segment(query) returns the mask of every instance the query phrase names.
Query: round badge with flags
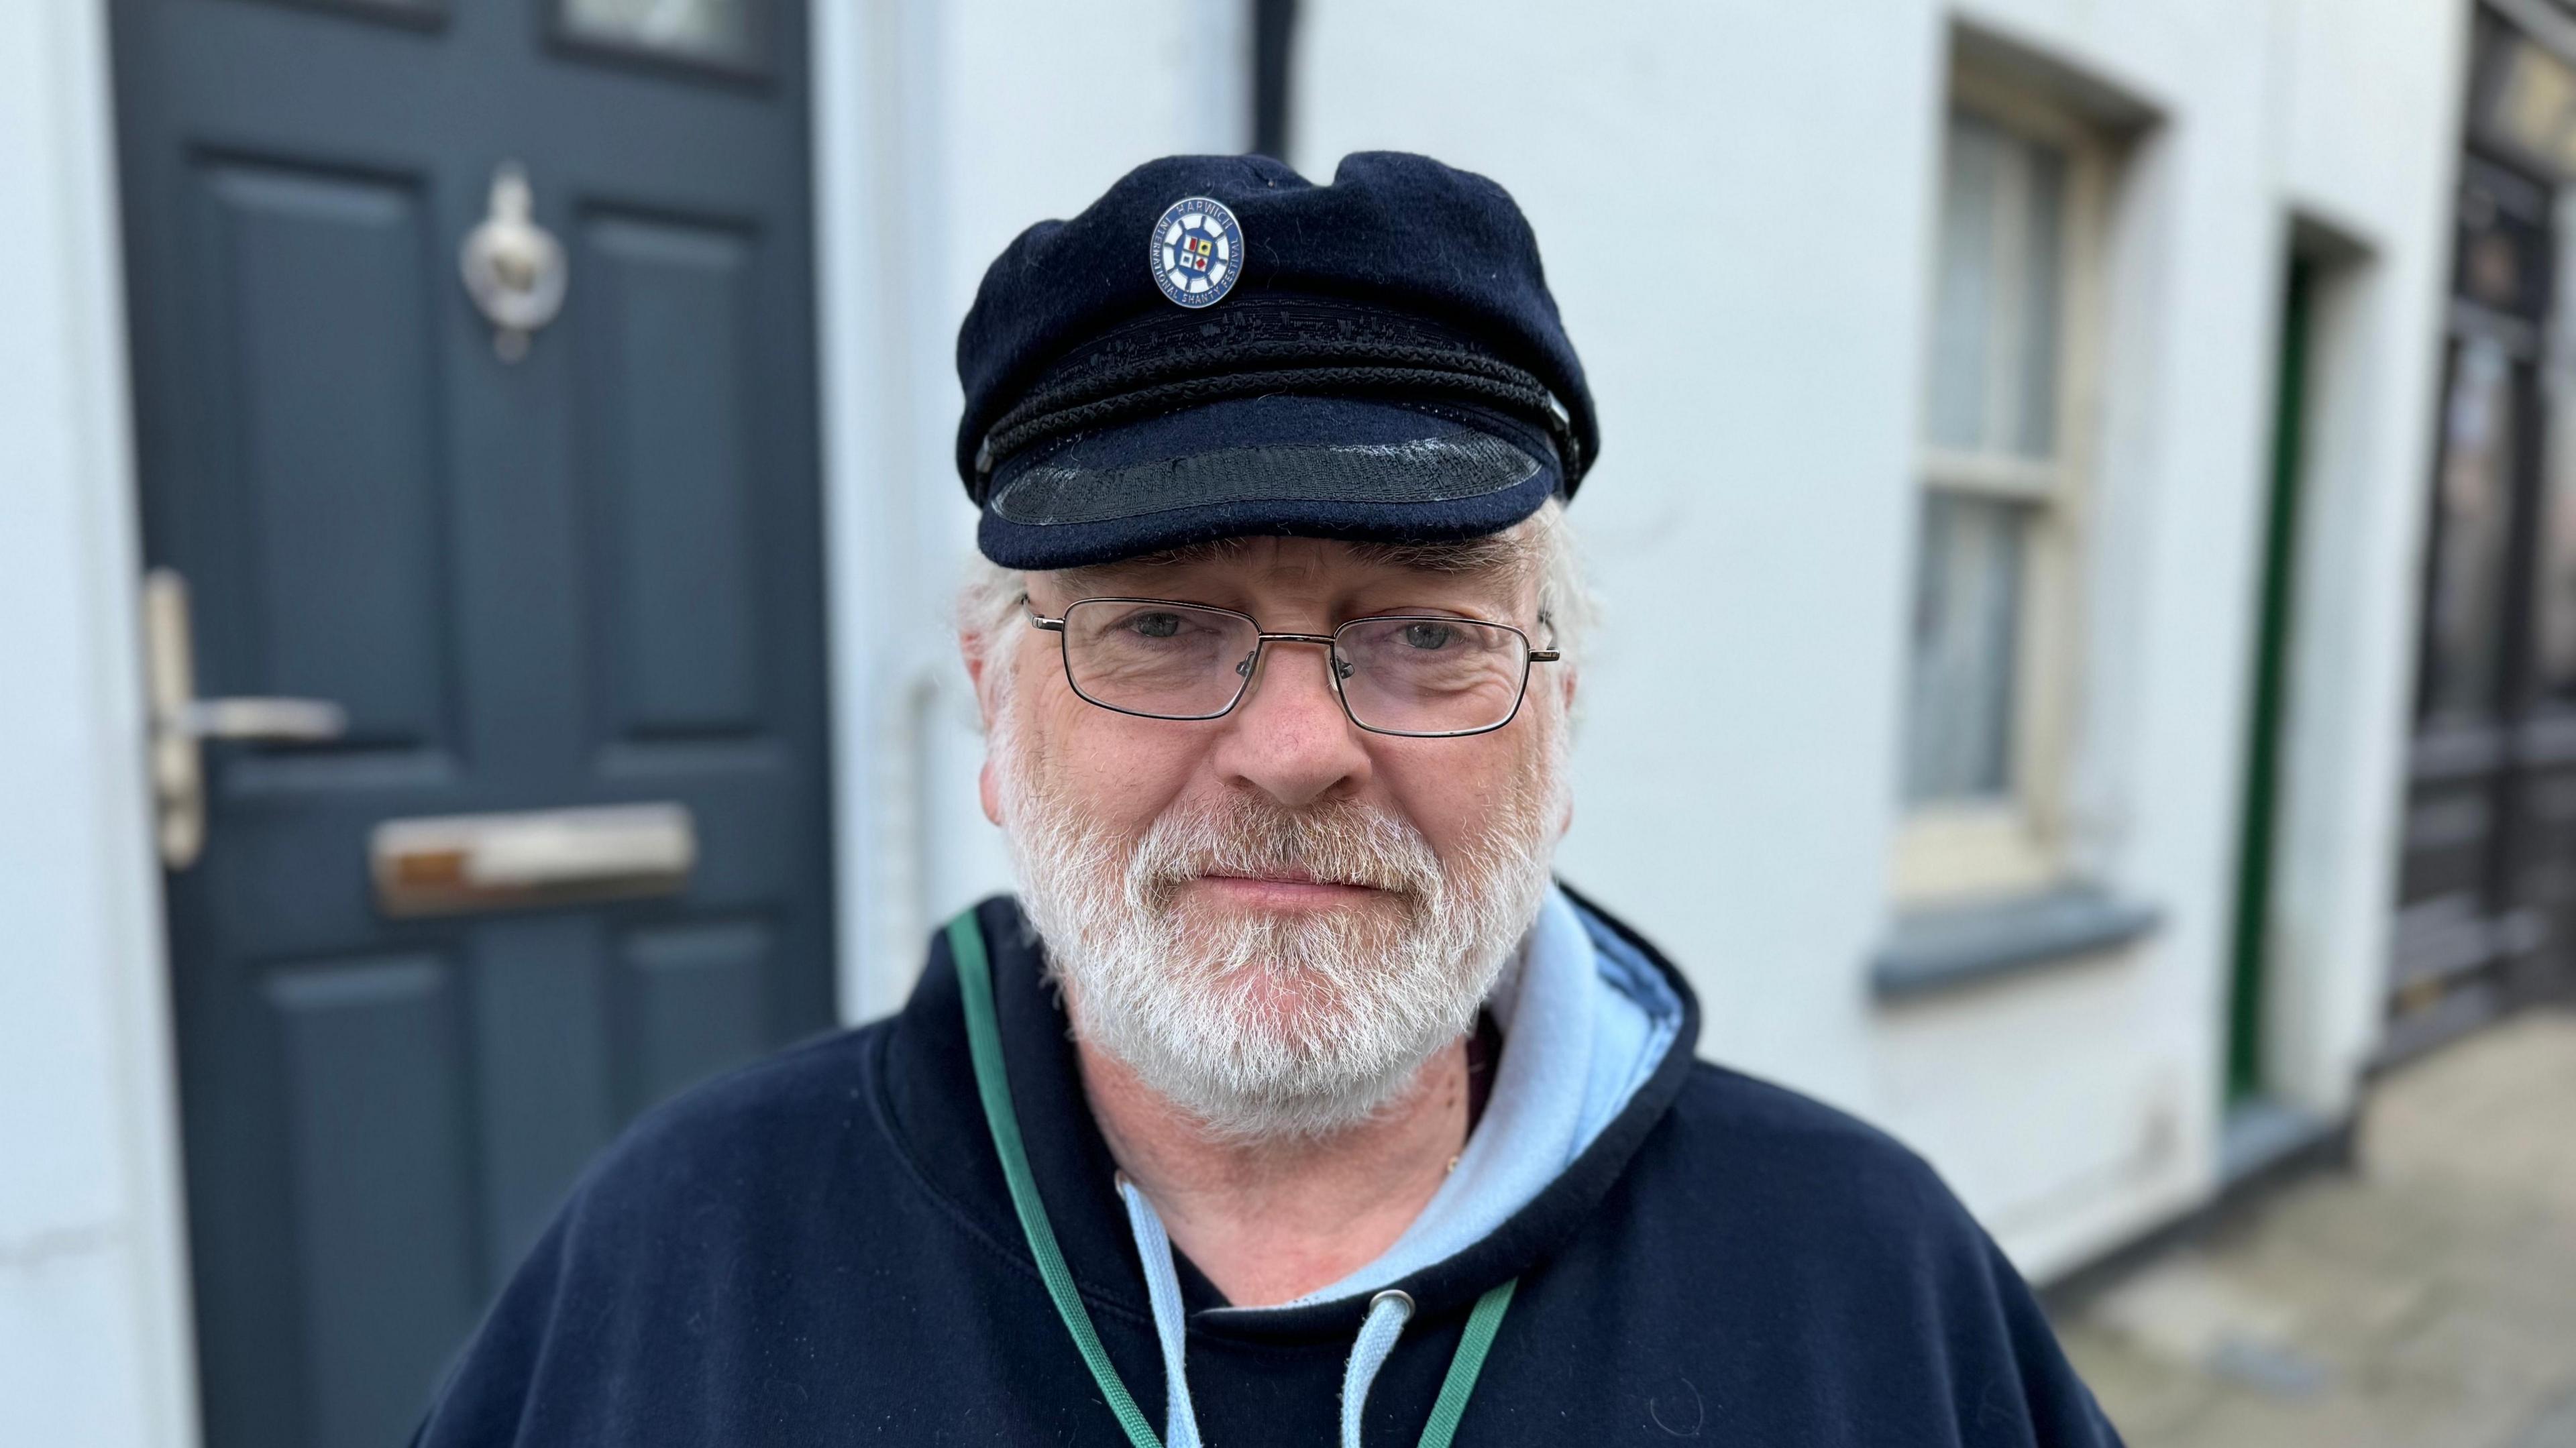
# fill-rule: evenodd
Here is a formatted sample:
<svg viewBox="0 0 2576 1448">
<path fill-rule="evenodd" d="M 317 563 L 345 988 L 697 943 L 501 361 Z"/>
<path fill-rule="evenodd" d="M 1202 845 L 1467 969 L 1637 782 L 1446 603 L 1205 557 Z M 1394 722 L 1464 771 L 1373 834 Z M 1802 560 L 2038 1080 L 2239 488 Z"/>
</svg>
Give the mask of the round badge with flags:
<svg viewBox="0 0 2576 1448">
<path fill-rule="evenodd" d="M 1237 219 L 1224 204 L 1206 197 L 1190 197 L 1174 202 L 1156 223 L 1149 238 L 1149 260 L 1157 285 L 1171 301 L 1188 308 L 1207 307 L 1226 296 L 1240 276 L 1244 251 L 1243 233 Z"/>
</svg>

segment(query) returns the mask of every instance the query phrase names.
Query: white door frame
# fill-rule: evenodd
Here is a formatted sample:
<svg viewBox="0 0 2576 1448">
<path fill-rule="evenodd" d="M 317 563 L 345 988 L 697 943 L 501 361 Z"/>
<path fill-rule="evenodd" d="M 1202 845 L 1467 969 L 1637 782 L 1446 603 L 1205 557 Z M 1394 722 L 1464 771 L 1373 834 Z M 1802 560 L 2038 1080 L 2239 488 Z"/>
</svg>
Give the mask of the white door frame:
<svg viewBox="0 0 2576 1448">
<path fill-rule="evenodd" d="M 924 780 L 938 742 L 964 704 L 947 641 L 933 625 L 950 582 L 941 569 L 961 542 L 938 484 L 948 476 L 947 433 L 956 407 L 945 340 L 943 218 L 946 214 L 936 88 L 940 43 L 937 12 L 929 0 L 892 0 L 878 5 L 811 5 L 813 203 L 816 229 L 818 383 L 822 439 L 840 1000 L 845 1021 L 883 1014 L 902 1004 L 935 901 L 935 850 L 941 812 Z"/>
<path fill-rule="evenodd" d="M 135 598 L 139 561 L 106 0 L 0 6 L 0 275 L 10 279 L 12 327 L 0 328 L 0 639 L 11 703 L 0 715 L 0 919 L 8 930 L 0 978 L 0 1215 L 0 1442 L 194 1445 L 198 1432 L 184 1208 L 158 865 L 150 835 Z"/>
</svg>

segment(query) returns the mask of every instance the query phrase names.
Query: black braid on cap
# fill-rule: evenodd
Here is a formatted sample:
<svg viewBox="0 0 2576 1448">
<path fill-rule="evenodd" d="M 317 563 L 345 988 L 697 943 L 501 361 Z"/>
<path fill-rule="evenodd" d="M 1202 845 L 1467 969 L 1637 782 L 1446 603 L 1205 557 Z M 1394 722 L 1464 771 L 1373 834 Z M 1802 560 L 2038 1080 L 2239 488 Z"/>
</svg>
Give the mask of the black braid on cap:
<svg viewBox="0 0 2576 1448">
<path fill-rule="evenodd" d="M 1185 349 L 1120 367 L 1086 373 L 1035 393 L 1006 412 L 986 434 L 978 450 L 979 503 L 993 470 L 1004 459 L 1039 441 L 1143 415 L 1222 400 L 1275 393 L 1454 400 L 1490 406 L 1535 423 L 1549 433 L 1568 479 L 1580 475 L 1580 443 L 1556 398 L 1536 375 L 1469 349 L 1341 342 L 1327 351 L 1309 343 L 1271 341 Z M 1312 360 L 1325 365 L 1242 365 Z"/>
</svg>

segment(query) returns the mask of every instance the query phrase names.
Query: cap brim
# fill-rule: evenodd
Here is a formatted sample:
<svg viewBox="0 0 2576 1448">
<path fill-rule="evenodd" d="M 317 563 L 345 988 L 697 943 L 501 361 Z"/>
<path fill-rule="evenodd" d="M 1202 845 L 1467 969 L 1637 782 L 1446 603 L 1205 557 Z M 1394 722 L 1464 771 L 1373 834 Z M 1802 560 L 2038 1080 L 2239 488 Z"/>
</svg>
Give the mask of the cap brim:
<svg viewBox="0 0 2576 1448">
<path fill-rule="evenodd" d="M 1389 542 L 1434 542 L 1496 533 L 1531 515 L 1561 484 L 1555 450 L 1546 438 L 1511 419 L 1456 405 L 1284 394 L 1218 401 L 1040 445 L 1005 461 L 992 480 L 979 531 L 980 551 L 1006 568 L 1048 569 L 1086 566 L 1228 536 L 1283 535 Z"/>
</svg>

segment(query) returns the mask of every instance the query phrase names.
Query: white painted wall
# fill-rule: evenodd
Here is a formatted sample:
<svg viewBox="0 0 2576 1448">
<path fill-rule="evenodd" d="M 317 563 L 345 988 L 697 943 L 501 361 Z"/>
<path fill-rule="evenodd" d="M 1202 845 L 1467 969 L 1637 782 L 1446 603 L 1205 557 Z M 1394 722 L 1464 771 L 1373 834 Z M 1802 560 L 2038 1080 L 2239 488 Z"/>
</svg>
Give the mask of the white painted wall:
<svg viewBox="0 0 2576 1448">
<path fill-rule="evenodd" d="M 2284 791 L 2284 826 L 2293 840 L 2278 884 L 2285 968 L 2272 1003 L 2276 1020 L 2314 1025 L 2272 1039 L 2282 1093 L 2320 1112 L 2339 1113 L 2353 1100 L 2359 1068 L 2378 1040 L 2385 995 L 2377 964 L 2386 960 L 2400 831 L 2426 483 L 2440 374 L 2449 236 L 2425 219 L 2451 206 L 2466 63 L 2467 9 L 2398 0 L 2275 0 L 2290 59 L 2280 104 L 2279 181 L 2292 209 L 2372 246 L 2340 272 L 2321 306 L 2311 488 L 2321 526 L 2303 540 L 2302 595 L 2294 605 L 2305 639 L 2291 686 L 2292 772 Z M 2353 124 L 2381 113 L 2440 118 L 2439 129 Z M 2369 972 L 2339 967 L 2354 960 L 2372 962 Z"/>
<path fill-rule="evenodd" d="M 830 559 L 844 1015 L 858 1020 L 901 1004 L 931 932 L 947 914 L 1008 883 L 1005 857 L 974 796 L 982 744 L 948 627 L 951 599 L 972 545 L 974 519 L 950 459 L 962 398 L 954 367 L 954 338 L 986 267 L 1027 224 L 1079 211 L 1138 161 L 1179 151 L 1239 151 L 1249 140 L 1247 25 L 1232 0 L 1111 0 L 1075 7 L 993 0 L 894 0 L 871 6 L 816 5 L 816 151 Z"/>
<path fill-rule="evenodd" d="M 0 333 L 0 674 L 10 689 L 0 711 L 0 1136 L 0 1444 L 185 1445 L 197 1436 L 159 928 L 158 875 L 148 839 L 132 590 L 136 564 L 103 5 L 0 5 L 0 275 L 10 280 Z"/>
<path fill-rule="evenodd" d="M 1567 11 L 1531 0 L 1409 0 L 1309 0 L 1300 62 L 1295 160 L 1318 177 L 1350 149 L 1420 149 L 1497 177 L 1529 211 L 1604 416 L 1605 453 L 1574 512 L 1612 611 L 1586 674 L 1576 825 L 1563 861 L 1687 963 L 1707 1005 L 1706 1053 L 1862 1111 L 1926 1150 L 2029 1270 L 2047 1275 L 2203 1198 L 2215 1185 L 2228 943 L 2281 283 L 2292 214 L 2330 221 L 2370 257 L 2337 284 L 2320 356 L 2285 824 L 2287 957 L 2275 970 L 2279 1089 L 2309 1107 L 2342 1111 L 2376 1032 L 2416 545 L 2466 8 L 2443 0 L 2182 0 L 2128 7 L 2069 0 L 1817 0 L 1798 6 L 1642 4 Z M 2125 161 L 2117 190 L 2078 792 L 2093 873 L 2166 914 L 2162 931 L 2131 951 L 1896 1009 L 1873 1004 L 1864 974 L 1885 929 L 1914 485 L 1911 469 L 1949 35 L 1958 19 L 2044 54 L 2156 113 Z"/>
</svg>

